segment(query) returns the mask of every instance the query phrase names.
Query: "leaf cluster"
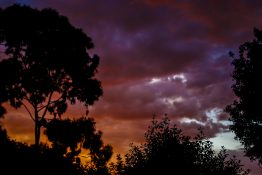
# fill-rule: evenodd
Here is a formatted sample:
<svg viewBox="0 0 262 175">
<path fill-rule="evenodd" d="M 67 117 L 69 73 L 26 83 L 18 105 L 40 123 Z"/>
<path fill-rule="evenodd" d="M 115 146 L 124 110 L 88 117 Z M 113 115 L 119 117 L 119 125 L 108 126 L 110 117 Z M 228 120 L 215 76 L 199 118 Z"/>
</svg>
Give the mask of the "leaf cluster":
<svg viewBox="0 0 262 175">
<path fill-rule="evenodd" d="M 111 157 L 113 153 L 111 145 L 104 145 L 102 138 L 102 131 L 96 131 L 94 119 L 84 117 L 77 119 L 73 120 L 69 119 L 62 120 L 58 119 L 55 119 L 48 123 L 45 132 L 46 136 L 47 134 L 48 139 L 52 144 L 52 148 L 58 153 L 64 156 L 74 162 L 80 165 L 85 165 L 85 170 L 90 174 L 104 174 L 108 173 L 107 164 Z M 86 164 L 81 162 L 80 158 L 87 159 Z M 83 153 L 83 150 L 86 150 L 87 153 Z"/>
</svg>

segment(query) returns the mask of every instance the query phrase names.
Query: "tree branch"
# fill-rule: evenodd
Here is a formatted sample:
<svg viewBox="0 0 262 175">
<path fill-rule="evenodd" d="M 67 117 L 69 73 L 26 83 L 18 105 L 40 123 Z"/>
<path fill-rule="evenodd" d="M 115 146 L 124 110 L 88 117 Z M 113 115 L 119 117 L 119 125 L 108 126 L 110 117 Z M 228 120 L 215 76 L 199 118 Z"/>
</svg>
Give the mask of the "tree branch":
<svg viewBox="0 0 262 175">
<path fill-rule="evenodd" d="M 44 109 L 48 106 L 54 103 L 55 103 L 60 100 L 63 96 L 62 94 L 59 98 L 53 101 L 50 100 L 50 102 L 43 106 L 42 106 L 38 109 L 38 113 L 39 112 Z"/>
<path fill-rule="evenodd" d="M 59 98 L 53 101 L 52 100 L 50 104 L 56 103 L 58 101 L 64 96 L 62 94 Z"/>
<path fill-rule="evenodd" d="M 35 120 L 32 115 L 32 114 L 26 105 L 21 101 L 21 103 L 29 114 L 32 120 L 35 121 Z"/>
<path fill-rule="evenodd" d="M 49 98 L 47 104 L 43 109 L 44 109 L 45 107 L 45 109 L 42 115 L 41 119 L 43 119 L 46 114 L 47 111 L 51 101 L 52 96 L 54 92 L 55 91 L 52 91 L 49 96 Z M 41 110 L 38 110 L 38 112 L 42 110 L 41 108 Z"/>
</svg>

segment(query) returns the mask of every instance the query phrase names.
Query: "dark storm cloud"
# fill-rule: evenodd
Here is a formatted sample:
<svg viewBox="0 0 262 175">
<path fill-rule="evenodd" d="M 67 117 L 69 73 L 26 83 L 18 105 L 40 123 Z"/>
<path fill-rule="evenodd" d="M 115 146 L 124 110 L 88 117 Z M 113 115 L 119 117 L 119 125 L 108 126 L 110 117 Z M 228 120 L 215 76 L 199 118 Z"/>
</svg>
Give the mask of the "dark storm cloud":
<svg viewBox="0 0 262 175">
<path fill-rule="evenodd" d="M 221 1 L 195 2 L 188 3 L 188 1 L 144 1 L 122 1 L 118 0 L 108 1 L 103 0 L 97 1 L 90 0 L 88 1 L 63 1 L 63 3 L 57 3 L 61 1 L 50 1 L 33 1 L 35 7 L 52 7 L 57 9 L 63 14 L 69 17 L 74 24 L 82 28 L 93 38 L 96 45 L 96 50 L 102 59 L 100 69 L 100 75 L 105 86 L 111 83 L 120 83 L 152 76 L 160 76 L 178 72 L 190 66 L 194 66 L 193 63 L 200 62 L 204 59 L 208 59 L 208 53 L 212 51 L 217 44 L 223 45 L 229 42 L 234 42 L 236 38 L 241 38 L 243 34 L 251 32 L 252 28 L 257 22 L 249 22 L 256 20 L 252 18 L 256 14 L 260 12 L 244 1 L 234 2 Z M 243 15 L 252 8 L 251 18 Z M 154 3 L 154 6 L 148 5 L 148 3 Z M 243 27 L 243 22 L 249 24 Z M 227 52 L 235 46 L 231 46 Z"/>
<path fill-rule="evenodd" d="M 195 60 L 201 60 L 206 54 L 205 50 L 209 43 L 195 40 L 184 40 L 183 36 L 178 31 L 183 31 L 189 27 L 194 28 L 201 27 L 197 24 L 184 20 L 180 12 L 169 8 L 153 8 L 143 3 L 136 1 L 124 1 L 117 0 L 113 1 L 63 1 L 63 3 L 58 3 L 54 1 L 49 1 L 33 2 L 34 6 L 39 7 L 52 7 L 70 18 L 73 24 L 82 28 L 94 39 L 96 47 L 95 51 L 102 57 L 100 69 L 100 74 L 103 79 L 104 84 L 117 83 L 121 83 L 127 80 L 133 80 L 141 79 L 155 75 L 161 76 L 180 71 Z M 188 50 L 190 47 L 190 53 Z"/>
</svg>

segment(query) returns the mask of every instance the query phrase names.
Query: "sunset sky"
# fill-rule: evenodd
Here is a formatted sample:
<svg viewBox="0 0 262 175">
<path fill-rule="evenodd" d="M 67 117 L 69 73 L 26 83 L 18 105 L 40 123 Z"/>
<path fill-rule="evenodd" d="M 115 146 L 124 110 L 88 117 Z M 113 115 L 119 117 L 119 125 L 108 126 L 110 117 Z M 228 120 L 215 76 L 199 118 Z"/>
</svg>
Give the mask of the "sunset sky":
<svg viewBox="0 0 262 175">
<path fill-rule="evenodd" d="M 253 27 L 262 28 L 262 0 L 150 0 L 16 0 L 0 0 L 0 7 L 4 8 L 15 3 L 27 4 L 35 8 L 52 8 L 57 10 L 60 14 L 68 17 L 70 21 L 75 27 L 82 28 L 85 33 L 92 38 L 95 45 L 94 49 L 90 50 L 90 54 L 98 54 L 101 58 L 98 72 L 96 76 L 102 83 L 104 94 L 90 109 L 89 116 L 94 118 L 97 123 L 97 128 L 104 133 L 103 138 L 104 142 L 112 145 L 115 153 L 126 153 L 131 142 L 138 143 L 143 142 L 144 133 L 154 114 L 158 120 L 166 114 L 180 128 L 188 135 L 195 135 L 199 127 L 204 128 L 204 133 L 214 141 L 215 149 L 223 145 L 239 156 L 241 145 L 233 139 L 234 135 L 229 131 L 228 115 L 223 112 L 224 107 L 231 103 L 235 98 L 231 88 L 232 80 L 230 76 L 232 71 L 231 60 L 228 55 L 229 50 L 238 53 L 238 46 L 245 42 L 253 39 Z M 10 108 L 5 116 L 4 123 L 10 135 L 19 140 L 29 142 L 33 142 L 33 123 L 23 110 L 17 111 Z M 64 117 L 78 117 L 85 114 L 84 107 L 79 104 L 69 108 Z M 251 164 L 247 158 L 243 158 L 247 168 L 253 168 L 253 175 L 262 174 L 262 169 L 258 169 L 255 163 Z"/>
</svg>

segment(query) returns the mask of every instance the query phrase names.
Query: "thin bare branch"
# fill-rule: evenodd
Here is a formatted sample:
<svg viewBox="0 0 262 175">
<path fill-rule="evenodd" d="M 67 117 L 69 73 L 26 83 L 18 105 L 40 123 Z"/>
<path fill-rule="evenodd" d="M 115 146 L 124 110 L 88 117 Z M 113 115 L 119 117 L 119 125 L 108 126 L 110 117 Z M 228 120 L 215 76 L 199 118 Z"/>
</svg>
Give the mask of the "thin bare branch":
<svg viewBox="0 0 262 175">
<path fill-rule="evenodd" d="M 45 105 L 44 105 L 40 107 L 39 106 L 38 112 L 39 112 L 44 109 L 48 106 L 57 102 L 64 96 L 62 94 L 59 98 L 53 101 L 51 101 Z"/>
<path fill-rule="evenodd" d="M 48 104 L 41 106 L 37 107 L 40 108 L 36 111 L 39 112 L 48 106 L 46 105 Z"/>
<path fill-rule="evenodd" d="M 62 95 L 57 99 L 55 100 L 50 102 L 50 104 L 51 104 L 58 102 L 61 98 L 62 100 L 63 95 Z"/>
<path fill-rule="evenodd" d="M 29 114 L 32 120 L 35 121 L 35 120 L 32 115 L 32 114 L 26 105 L 21 101 L 21 103 Z"/>
<path fill-rule="evenodd" d="M 43 119 L 46 114 L 47 111 L 51 101 L 52 96 L 54 92 L 55 91 L 52 91 L 49 96 L 49 97 L 46 107 L 45 105 L 45 109 L 42 115 L 41 119 Z M 38 110 L 38 112 L 39 112 L 39 111 Z"/>
</svg>

